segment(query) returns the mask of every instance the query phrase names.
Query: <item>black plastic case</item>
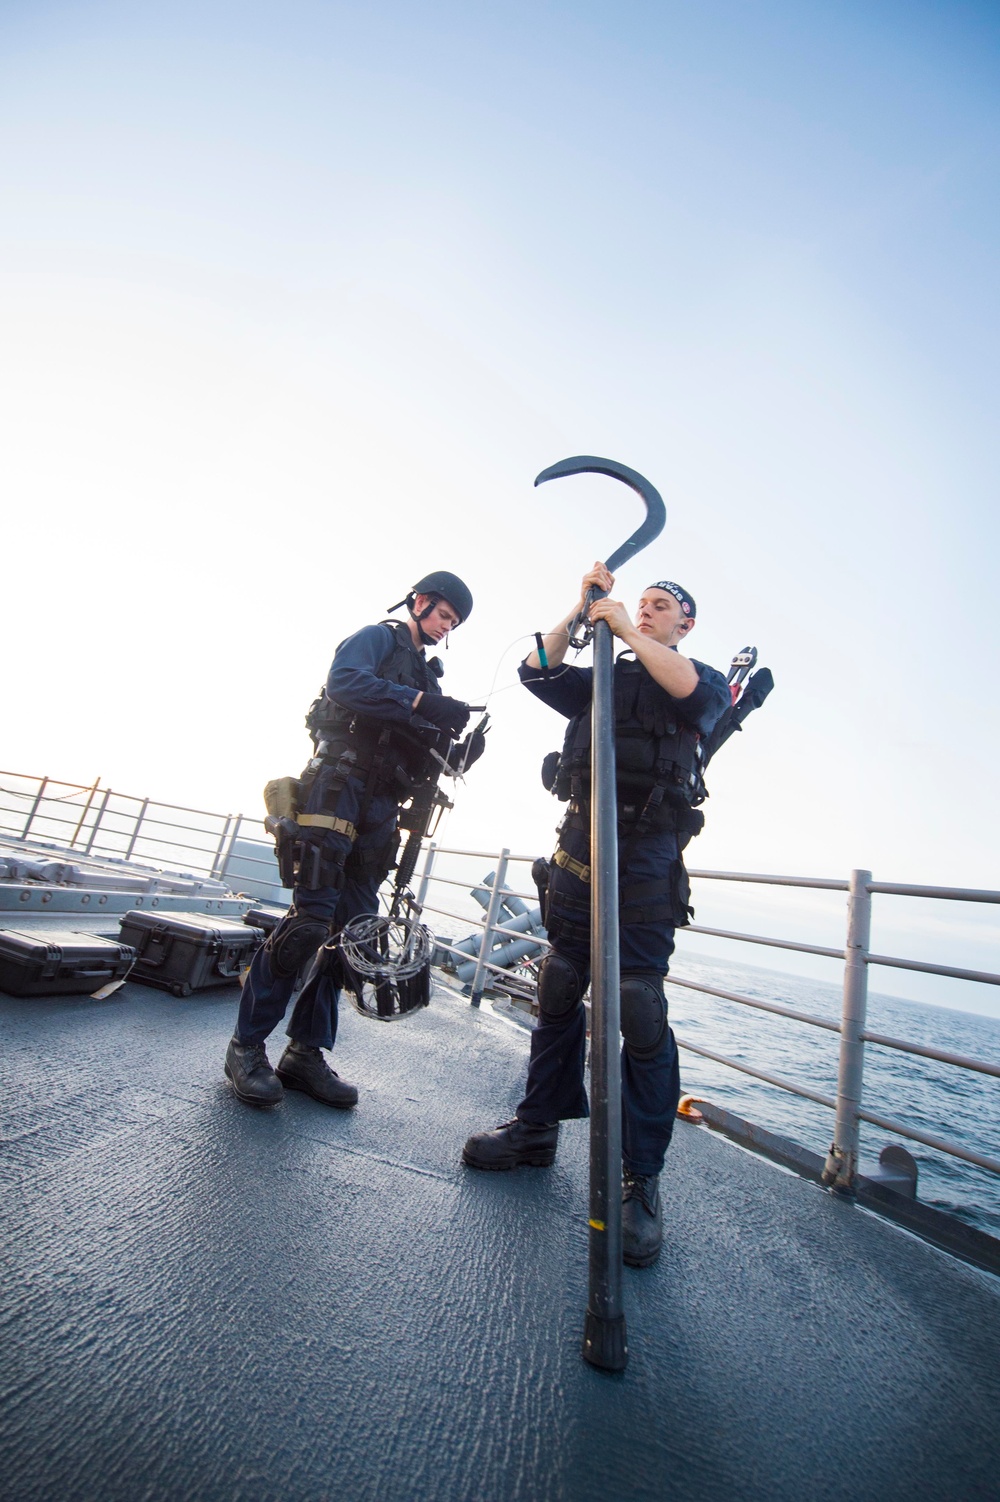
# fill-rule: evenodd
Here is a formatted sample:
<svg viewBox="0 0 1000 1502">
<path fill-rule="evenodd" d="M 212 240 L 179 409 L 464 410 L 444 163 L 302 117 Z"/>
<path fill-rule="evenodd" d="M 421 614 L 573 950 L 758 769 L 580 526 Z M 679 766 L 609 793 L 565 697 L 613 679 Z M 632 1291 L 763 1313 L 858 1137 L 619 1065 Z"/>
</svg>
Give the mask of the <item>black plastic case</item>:
<svg viewBox="0 0 1000 1502">
<path fill-rule="evenodd" d="M 91 994 L 110 983 L 121 979 L 130 972 L 136 957 L 136 950 L 125 943 L 63 929 L 49 929 L 34 933 L 0 929 L 0 991 L 18 997 Z"/>
<path fill-rule="evenodd" d="M 184 912 L 162 912 L 131 910 L 121 919 L 121 939 L 134 947 L 138 955 L 131 979 L 162 987 L 182 997 L 205 988 L 238 982 L 256 949 L 265 939 L 264 930 L 219 916 Z"/>
<path fill-rule="evenodd" d="M 286 911 L 279 912 L 261 908 L 253 907 L 243 915 L 242 923 L 261 929 L 269 937 L 274 930 L 286 915 Z"/>
</svg>

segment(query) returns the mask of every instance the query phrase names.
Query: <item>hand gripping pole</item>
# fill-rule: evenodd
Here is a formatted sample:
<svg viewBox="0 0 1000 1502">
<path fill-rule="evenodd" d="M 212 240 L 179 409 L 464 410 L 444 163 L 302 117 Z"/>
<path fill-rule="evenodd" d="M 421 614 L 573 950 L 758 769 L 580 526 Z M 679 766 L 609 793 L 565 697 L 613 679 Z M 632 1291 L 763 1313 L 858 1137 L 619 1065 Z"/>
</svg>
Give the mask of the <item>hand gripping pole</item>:
<svg viewBox="0 0 1000 1502">
<path fill-rule="evenodd" d="M 613 636 L 606 622 L 598 621 L 594 633 L 594 670 L 592 715 L 591 822 L 591 1076 L 589 1242 L 589 1286 L 582 1355 L 590 1364 L 608 1371 L 624 1371 L 628 1357 L 626 1324 L 622 1306 L 620 995 L 617 817 L 613 696 Z M 614 461 L 580 455 L 549 467 L 536 478 L 535 486 L 550 479 L 586 472 L 600 473 L 623 481 L 640 495 L 646 506 L 646 520 L 606 561 L 612 571 L 647 546 L 662 530 L 667 516 L 660 494 L 638 473 Z"/>
</svg>

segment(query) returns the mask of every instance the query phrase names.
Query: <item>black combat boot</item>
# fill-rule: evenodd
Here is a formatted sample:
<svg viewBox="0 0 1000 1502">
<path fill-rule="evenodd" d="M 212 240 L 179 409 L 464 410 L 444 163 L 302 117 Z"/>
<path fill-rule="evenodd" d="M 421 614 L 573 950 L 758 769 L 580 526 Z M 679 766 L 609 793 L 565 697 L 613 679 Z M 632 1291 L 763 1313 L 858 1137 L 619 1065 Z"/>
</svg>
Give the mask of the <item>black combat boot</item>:
<svg viewBox="0 0 1000 1502">
<path fill-rule="evenodd" d="M 658 1175 L 640 1176 L 626 1169 L 623 1172 L 622 1198 L 622 1225 L 623 1259 L 626 1264 L 636 1267 L 652 1266 L 660 1254 L 662 1239 L 662 1214 Z"/>
<path fill-rule="evenodd" d="M 342 1109 L 349 1109 L 358 1102 L 358 1089 L 340 1078 L 337 1073 L 329 1068 L 320 1048 L 306 1046 L 293 1040 L 289 1044 L 277 1066 L 277 1076 L 286 1088 L 304 1091 L 320 1102 Z"/>
<path fill-rule="evenodd" d="M 232 1083 L 237 1097 L 246 1103 L 259 1106 L 271 1106 L 280 1102 L 284 1096 L 282 1086 L 270 1064 L 263 1044 L 242 1044 L 234 1037 L 229 1043 L 225 1063 L 225 1073 Z"/>
<path fill-rule="evenodd" d="M 462 1156 L 466 1165 L 484 1170 L 506 1170 L 521 1166 L 550 1166 L 555 1158 L 558 1139 L 559 1124 L 535 1125 L 515 1118 L 492 1131 L 471 1136 L 464 1146 Z"/>
</svg>

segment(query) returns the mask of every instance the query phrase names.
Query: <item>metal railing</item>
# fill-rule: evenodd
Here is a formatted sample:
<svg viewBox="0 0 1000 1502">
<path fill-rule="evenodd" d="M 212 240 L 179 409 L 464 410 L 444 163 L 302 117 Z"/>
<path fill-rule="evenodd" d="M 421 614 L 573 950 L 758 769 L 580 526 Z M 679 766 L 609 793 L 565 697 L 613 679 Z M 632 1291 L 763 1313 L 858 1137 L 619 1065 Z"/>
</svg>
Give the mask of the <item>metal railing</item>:
<svg viewBox="0 0 1000 1502">
<path fill-rule="evenodd" d="M 99 779 L 89 786 L 0 771 L 0 840 L 42 850 L 55 846 L 61 855 L 77 854 L 84 859 L 151 864 L 194 875 L 225 884 L 235 874 L 277 891 L 280 887 L 272 843 L 265 835 L 262 821 L 235 814 L 220 814 L 201 809 L 164 803 L 102 787 Z"/>
<path fill-rule="evenodd" d="M 691 924 L 684 932 L 734 942 L 800 952 L 842 962 L 844 968 L 841 1018 L 822 1017 L 671 974 L 668 983 L 840 1035 L 836 1093 L 832 1095 L 678 1036 L 679 1047 L 834 1111 L 834 1137 L 826 1167 L 826 1181 L 847 1190 L 856 1183 L 862 1121 L 1000 1175 L 1000 1160 L 868 1107 L 863 1102 L 865 1046 L 873 1045 L 999 1078 L 1000 1064 L 878 1033 L 866 1028 L 869 967 L 881 966 L 1000 986 L 1000 974 L 871 952 L 870 942 L 872 897 L 881 894 L 979 904 L 1000 904 L 999 891 L 879 882 L 866 870 L 855 870 L 847 880 L 692 869 L 693 880 L 824 890 L 848 894 L 848 920 L 844 949 Z M 254 867 L 265 886 L 277 880 L 274 854 L 261 822 L 238 814 L 221 815 L 118 793 L 95 782 L 89 786 L 0 772 L 0 841 L 118 862 L 164 861 L 182 854 L 187 870 L 225 883 L 235 865 Z M 538 894 L 507 886 L 510 865 L 531 865 L 535 856 L 442 846 L 428 842 L 416 895 L 419 909 L 481 931 L 469 991 L 471 1006 L 479 1007 L 490 975 L 509 975 L 509 966 L 491 958 L 498 937 L 530 941 L 538 953 L 550 947 L 543 934 L 510 928 L 502 910 L 507 899 L 535 902 Z M 460 913 L 427 901 L 431 885 L 489 892 L 485 914 Z M 436 865 L 441 856 L 494 861 L 493 881 L 477 882 L 441 874 Z M 471 955 L 438 935 L 436 947 L 467 962 Z"/>
<path fill-rule="evenodd" d="M 869 1043 L 1000 1078 L 1000 1065 L 873 1032 L 866 1029 L 868 970 L 871 964 L 917 971 L 963 980 L 1000 985 L 1000 974 L 871 953 L 870 942 L 872 895 L 883 894 L 1000 905 L 1000 891 L 875 882 L 870 871 L 856 869 L 848 881 L 691 870 L 691 878 L 825 889 L 848 893 L 848 925 L 843 951 L 752 934 L 734 933 L 691 925 L 688 932 L 840 959 L 844 960 L 843 1002 L 840 1020 L 824 1019 L 670 976 L 670 982 L 841 1034 L 836 1095 L 832 1097 L 679 1038 L 677 1043 L 693 1052 L 821 1104 L 835 1112 L 834 1136 L 823 1178 L 835 1188 L 852 1189 L 857 1180 L 860 1128 L 862 1120 L 1000 1175 L 1000 1158 L 978 1153 L 954 1141 L 927 1132 L 907 1122 L 868 1109 L 862 1104 L 865 1045 Z"/>
<path fill-rule="evenodd" d="M 441 876 L 434 871 L 438 856 L 478 857 L 497 861 L 489 888 L 489 902 L 481 922 L 482 936 L 476 956 L 476 968 L 469 986 L 470 1002 L 473 1007 L 480 1007 L 488 973 L 509 974 L 509 966 L 490 960 L 496 934 L 524 941 L 525 932 L 507 927 L 498 920 L 504 900 L 511 897 L 526 901 L 537 901 L 537 894 L 520 891 L 507 886 L 507 874 L 510 863 L 532 864 L 536 856 L 514 855 L 505 847 L 496 855 L 488 851 L 470 850 L 441 846 L 432 841 L 428 845 L 416 898 L 421 911 L 430 912 L 463 923 L 475 923 L 474 919 L 427 903 L 428 885 L 432 881 L 469 891 L 469 883 Z M 437 948 L 468 961 L 469 954 L 436 935 L 435 941 Z M 549 941 L 540 934 L 530 934 L 530 943 L 540 949 L 549 949 Z"/>
<path fill-rule="evenodd" d="M 873 964 L 1000 986 L 1000 974 L 875 953 L 870 948 L 872 895 L 881 894 L 1000 905 L 1000 891 L 876 882 L 868 870 L 855 870 L 849 880 L 692 870 L 691 879 L 826 890 L 848 894 L 848 925 L 843 949 L 690 924 L 684 933 L 811 954 L 844 963 L 842 1011 L 839 1019 L 823 1017 L 670 974 L 668 983 L 840 1035 L 837 1087 L 834 1096 L 677 1035 L 677 1044 L 690 1052 L 818 1104 L 835 1113 L 833 1141 L 823 1179 L 835 1188 L 853 1190 L 857 1180 L 861 1122 L 868 1123 L 999 1175 L 1000 1160 L 863 1105 L 865 1045 L 883 1047 L 1000 1079 L 1000 1064 L 874 1032 L 866 1027 L 868 972 Z M 532 895 L 506 886 L 511 862 L 532 863 L 531 856 L 440 847 L 429 845 L 417 897 L 424 910 L 470 924 L 476 920 L 426 902 L 430 882 L 469 888 L 469 883 L 442 876 L 434 870 L 438 855 L 475 856 L 495 861 L 489 907 L 479 922 L 482 931 L 475 974 L 469 988 L 471 1005 L 479 1006 L 488 973 L 507 969 L 489 960 L 497 935 L 526 936 L 496 921 L 501 902 L 507 895 L 530 900 Z M 438 939 L 439 947 L 468 959 L 466 954 Z M 541 935 L 530 936 L 540 949 L 548 947 Z"/>
</svg>

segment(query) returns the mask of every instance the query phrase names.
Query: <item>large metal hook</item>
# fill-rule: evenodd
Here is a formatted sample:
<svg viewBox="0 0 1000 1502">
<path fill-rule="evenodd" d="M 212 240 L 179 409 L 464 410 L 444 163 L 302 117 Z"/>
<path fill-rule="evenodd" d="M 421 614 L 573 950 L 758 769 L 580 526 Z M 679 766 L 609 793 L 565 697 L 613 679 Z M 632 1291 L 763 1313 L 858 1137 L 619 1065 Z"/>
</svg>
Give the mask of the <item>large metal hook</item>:
<svg viewBox="0 0 1000 1502">
<path fill-rule="evenodd" d="M 606 561 L 606 566 L 612 573 L 642 550 L 662 532 L 666 521 L 665 505 L 659 493 L 647 479 L 636 471 L 616 461 L 593 456 L 574 456 L 559 462 L 542 471 L 534 481 L 535 487 L 551 479 L 583 473 L 598 473 L 620 480 L 634 490 L 642 499 L 646 507 L 646 518 L 640 526 Z M 573 622 L 570 629 L 570 644 L 579 649 L 589 641 L 593 631 L 587 620 L 590 604 L 605 593 L 592 588 L 588 593 L 584 611 Z M 574 635 L 581 621 L 585 629 L 582 641 Z"/>
<path fill-rule="evenodd" d="M 582 1352 L 584 1359 L 598 1368 L 621 1372 L 628 1360 L 626 1321 L 622 1306 L 621 1095 L 619 1056 L 620 1006 L 619 874 L 615 747 L 613 638 L 608 622 L 598 620 L 594 634 L 594 660 L 592 678 L 590 862 L 591 874 L 590 936 L 592 1018 L 591 1031 L 591 1112 L 589 1221 L 590 1233 L 588 1298 Z M 612 573 L 662 532 L 667 517 L 661 496 L 642 475 L 616 462 L 591 456 L 576 456 L 543 470 L 534 483 L 589 471 L 621 480 L 639 494 L 646 505 L 646 521 L 606 561 Z M 606 592 L 591 587 L 582 606 L 584 622 L 594 601 Z M 583 645 L 574 640 L 575 621 L 570 629 L 571 645 Z"/>
<path fill-rule="evenodd" d="M 607 568 L 613 572 L 652 542 L 663 530 L 666 520 L 665 505 L 659 493 L 645 477 L 632 469 L 613 460 L 591 456 L 575 456 L 563 460 L 542 471 L 533 482 L 536 487 L 549 480 L 581 473 L 598 473 L 620 480 L 639 494 L 646 507 L 646 517 L 642 524 L 606 561 Z"/>
</svg>

